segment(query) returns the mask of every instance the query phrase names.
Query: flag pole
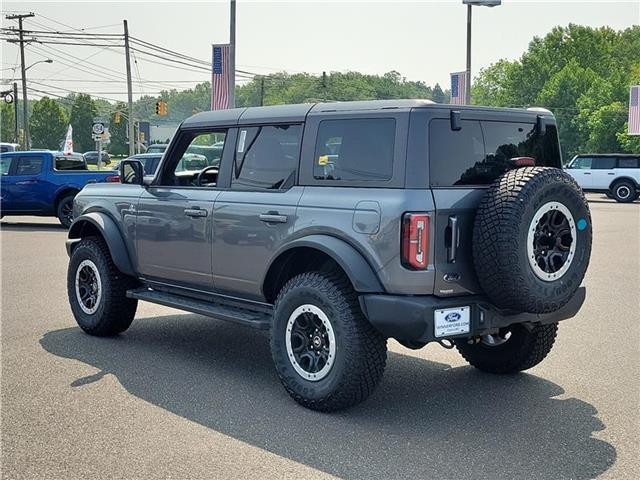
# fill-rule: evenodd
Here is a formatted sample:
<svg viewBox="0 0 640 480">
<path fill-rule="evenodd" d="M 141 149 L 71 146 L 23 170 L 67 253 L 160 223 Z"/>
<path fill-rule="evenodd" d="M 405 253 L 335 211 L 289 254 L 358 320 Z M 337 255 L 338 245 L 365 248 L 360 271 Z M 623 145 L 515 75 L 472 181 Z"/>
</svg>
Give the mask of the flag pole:
<svg viewBox="0 0 640 480">
<path fill-rule="evenodd" d="M 235 108 L 235 77 L 236 55 L 236 0 L 230 0 L 230 33 L 229 52 L 230 56 L 229 65 L 229 108 Z"/>
</svg>

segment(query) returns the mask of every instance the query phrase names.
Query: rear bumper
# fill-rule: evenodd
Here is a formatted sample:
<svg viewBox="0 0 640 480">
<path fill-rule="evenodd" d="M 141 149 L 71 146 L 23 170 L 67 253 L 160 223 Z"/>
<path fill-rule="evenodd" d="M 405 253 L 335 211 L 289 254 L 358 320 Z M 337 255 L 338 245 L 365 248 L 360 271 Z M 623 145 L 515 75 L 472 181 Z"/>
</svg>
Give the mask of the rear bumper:
<svg viewBox="0 0 640 480">
<path fill-rule="evenodd" d="M 542 324 L 554 323 L 575 316 L 584 302 L 586 295 L 586 287 L 580 287 L 569 303 L 559 310 L 548 314 L 512 313 L 500 311 L 483 296 L 467 296 L 447 298 L 432 296 L 402 296 L 378 294 L 364 294 L 359 297 L 362 310 L 373 326 L 386 336 L 406 341 L 428 342 L 442 339 L 434 336 L 434 310 L 466 306 L 470 306 L 470 332 L 448 338 L 479 336 L 489 333 L 495 329 L 521 323 Z"/>
</svg>

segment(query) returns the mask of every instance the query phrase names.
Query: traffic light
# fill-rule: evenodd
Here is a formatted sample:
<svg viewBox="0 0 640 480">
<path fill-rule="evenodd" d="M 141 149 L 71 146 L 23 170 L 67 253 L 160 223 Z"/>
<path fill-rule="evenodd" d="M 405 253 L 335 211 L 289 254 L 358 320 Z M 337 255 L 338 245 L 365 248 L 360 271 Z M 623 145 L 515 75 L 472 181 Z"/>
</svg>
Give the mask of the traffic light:
<svg viewBox="0 0 640 480">
<path fill-rule="evenodd" d="M 121 113 L 117 111 L 114 116 L 114 122 L 115 124 L 119 124 L 121 121 Z"/>
<path fill-rule="evenodd" d="M 160 100 L 156 102 L 156 114 L 160 116 L 166 116 L 168 111 L 167 107 L 167 103 L 164 101 Z"/>
</svg>

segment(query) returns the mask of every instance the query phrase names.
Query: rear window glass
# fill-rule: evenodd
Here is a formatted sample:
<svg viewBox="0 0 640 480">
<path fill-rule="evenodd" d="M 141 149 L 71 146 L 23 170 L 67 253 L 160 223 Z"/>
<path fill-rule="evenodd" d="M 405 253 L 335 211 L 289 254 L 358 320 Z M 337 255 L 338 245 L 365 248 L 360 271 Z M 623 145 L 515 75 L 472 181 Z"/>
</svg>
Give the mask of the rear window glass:
<svg viewBox="0 0 640 480">
<path fill-rule="evenodd" d="M 544 166 L 561 167 L 561 161 L 556 128 L 552 125 L 547 125 L 545 135 L 538 135 L 534 124 L 524 123 L 462 120 L 459 131 L 451 130 L 449 119 L 435 119 L 430 123 L 429 138 L 430 172 L 432 186 L 471 186 L 488 185 L 513 166 L 511 159 L 518 157 L 533 157 L 536 166 Z"/>
<path fill-rule="evenodd" d="M 620 158 L 619 161 L 619 168 L 640 168 L 640 159 L 636 158 Z"/>
<path fill-rule="evenodd" d="M 391 179 L 393 171 L 393 160 L 395 136 L 395 120 L 384 118 L 371 119 L 327 120 L 320 122 L 315 152 L 313 174 L 315 179 L 320 180 L 369 181 L 382 181 Z"/>
<path fill-rule="evenodd" d="M 616 157 L 594 157 L 592 164 L 592 169 L 612 169 L 616 168 Z"/>
<path fill-rule="evenodd" d="M 86 162 L 82 155 L 66 155 L 62 156 L 55 156 L 55 170 L 87 170 Z"/>
</svg>

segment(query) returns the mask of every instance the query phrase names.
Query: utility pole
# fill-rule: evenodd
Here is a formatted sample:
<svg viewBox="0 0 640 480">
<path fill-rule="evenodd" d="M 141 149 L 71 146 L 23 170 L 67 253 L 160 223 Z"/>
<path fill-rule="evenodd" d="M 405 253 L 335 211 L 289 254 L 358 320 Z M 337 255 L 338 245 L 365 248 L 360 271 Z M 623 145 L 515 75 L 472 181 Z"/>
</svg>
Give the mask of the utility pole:
<svg viewBox="0 0 640 480">
<path fill-rule="evenodd" d="M 235 108 L 235 80 L 236 58 L 236 0 L 230 0 L 230 34 L 229 51 L 230 55 L 229 68 L 229 104 L 230 108 Z"/>
<path fill-rule="evenodd" d="M 127 20 L 123 20 L 124 30 L 124 39 L 126 63 L 127 86 L 128 106 L 128 121 L 129 143 L 129 156 L 133 156 L 135 153 L 135 127 L 133 117 L 133 100 L 132 85 L 131 68 L 130 57 L 129 34 Z"/>
<path fill-rule="evenodd" d="M 265 84 L 265 79 L 263 75 L 260 79 L 260 106 L 263 106 L 264 104 Z"/>
<path fill-rule="evenodd" d="M 19 131 L 18 114 L 19 110 L 18 105 L 18 91 L 17 84 L 15 81 L 13 84 L 14 112 L 14 142 L 19 144 Z"/>
<path fill-rule="evenodd" d="M 28 111 L 27 93 L 26 74 L 26 68 L 24 51 L 23 24 L 23 19 L 36 16 L 33 12 L 26 14 L 7 15 L 5 19 L 10 20 L 17 19 L 19 26 L 19 39 L 21 62 L 22 89 L 23 91 L 23 118 L 25 138 L 24 150 L 29 150 L 30 138 L 29 132 Z"/>
<path fill-rule="evenodd" d="M 327 86 L 326 79 L 327 81 L 327 76 L 325 71 L 323 71 L 322 74 L 322 80 L 323 98 L 323 102 L 326 102 L 327 97 L 326 92 Z"/>
</svg>

